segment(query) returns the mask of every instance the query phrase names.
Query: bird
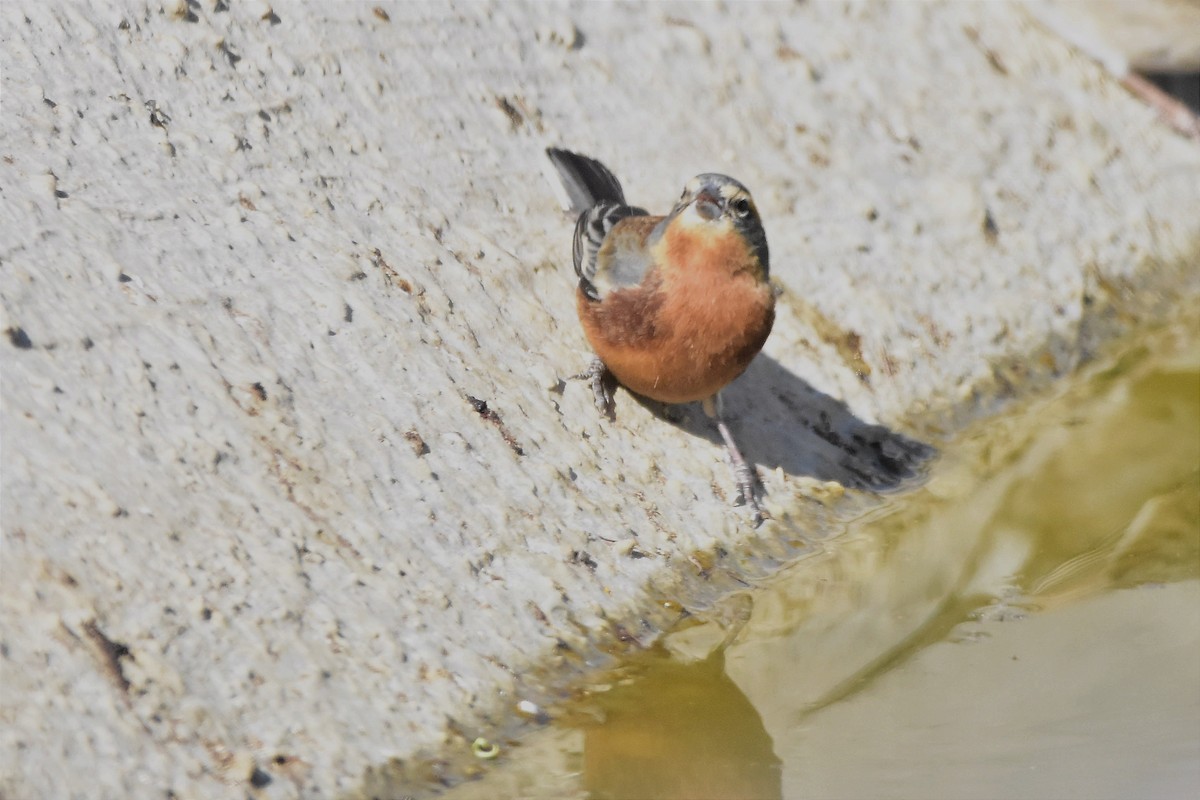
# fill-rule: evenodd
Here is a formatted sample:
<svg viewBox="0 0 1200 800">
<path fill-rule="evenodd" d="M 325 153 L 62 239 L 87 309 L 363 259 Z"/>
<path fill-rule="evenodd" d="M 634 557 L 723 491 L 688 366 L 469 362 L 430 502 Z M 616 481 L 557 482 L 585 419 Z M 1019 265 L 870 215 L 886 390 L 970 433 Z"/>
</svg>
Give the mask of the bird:
<svg viewBox="0 0 1200 800">
<path fill-rule="evenodd" d="M 757 472 L 742 455 L 724 417 L 720 391 L 741 375 L 764 346 L 775 320 L 775 291 L 770 281 L 768 244 L 760 215 L 748 188 L 728 175 L 704 172 L 688 181 L 670 213 L 658 217 L 627 203 L 619 179 L 598 160 L 554 146 L 545 150 L 562 183 L 572 210 L 579 211 L 574 233 L 573 252 L 578 318 L 595 355 L 587 371 L 572 377 L 590 380 L 597 409 L 614 420 L 614 382 L 638 395 L 670 405 L 699 401 L 723 439 L 738 488 L 738 504 L 750 508 L 756 528 L 767 515 L 756 495 Z"/>
</svg>

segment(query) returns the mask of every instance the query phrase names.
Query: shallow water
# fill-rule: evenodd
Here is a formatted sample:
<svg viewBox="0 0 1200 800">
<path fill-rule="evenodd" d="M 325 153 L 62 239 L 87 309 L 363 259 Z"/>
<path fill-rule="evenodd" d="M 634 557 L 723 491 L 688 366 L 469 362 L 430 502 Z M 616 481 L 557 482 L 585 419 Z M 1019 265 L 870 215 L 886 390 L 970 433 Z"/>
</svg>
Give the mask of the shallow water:
<svg viewBox="0 0 1200 800">
<path fill-rule="evenodd" d="M 530 737 L 484 780 L 458 788 L 450 796 L 627 798 L 1148 797 L 1196 796 L 1200 789 L 1200 342 L 1187 326 L 1148 337 L 1110 365 L 1021 410 L 987 421 L 949 445 L 926 486 L 862 520 L 762 586 L 728 600 L 718 611 L 668 635 L 661 646 L 615 671 L 554 727 Z"/>
</svg>

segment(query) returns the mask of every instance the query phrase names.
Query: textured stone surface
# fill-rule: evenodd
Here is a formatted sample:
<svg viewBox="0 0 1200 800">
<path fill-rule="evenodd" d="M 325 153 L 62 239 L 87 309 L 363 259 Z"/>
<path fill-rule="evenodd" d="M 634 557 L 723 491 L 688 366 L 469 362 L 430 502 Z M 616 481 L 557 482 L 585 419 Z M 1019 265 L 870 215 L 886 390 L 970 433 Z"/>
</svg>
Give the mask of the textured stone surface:
<svg viewBox="0 0 1200 800">
<path fill-rule="evenodd" d="M 3 622 L 0 789 L 6 796 L 325 796 L 360 786 L 365 769 L 485 735 L 527 691 L 525 672 L 553 666 L 637 620 L 658 599 L 690 600 L 678 583 L 714 550 L 753 552 L 783 526 L 752 532 L 727 505 L 732 487 L 721 449 L 693 409 L 673 413 L 674 425 L 621 394 L 616 425 L 597 418 L 585 386 L 559 381 L 587 363 L 571 300 L 570 225 L 543 176 L 545 145 L 560 144 L 600 157 L 623 179 L 631 201 L 665 211 L 688 176 L 708 170 L 732 173 L 754 191 L 769 234 L 781 314 L 764 354 L 726 396 L 744 451 L 762 467 L 770 506 L 794 530 L 823 534 L 812 511 L 840 494 L 828 481 L 887 489 L 903 472 L 886 469 L 905 446 L 879 424 L 929 438 L 1071 368 L 1109 334 L 1174 302 L 1195 302 L 1200 150 L 1171 133 L 1099 70 L 1007 4 L 626 6 L 201 3 L 2 5 L 0 347 L 3 354 Z M 881 448 L 847 452 L 856 434 Z"/>
</svg>

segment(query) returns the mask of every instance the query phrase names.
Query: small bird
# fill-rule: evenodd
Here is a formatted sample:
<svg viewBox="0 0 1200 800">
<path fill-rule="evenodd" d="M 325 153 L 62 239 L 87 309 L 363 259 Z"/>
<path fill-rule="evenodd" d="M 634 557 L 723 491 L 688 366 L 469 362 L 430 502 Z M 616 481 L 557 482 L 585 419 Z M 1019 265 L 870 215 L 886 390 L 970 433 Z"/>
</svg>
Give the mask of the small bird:
<svg viewBox="0 0 1200 800">
<path fill-rule="evenodd" d="M 590 379 L 598 409 L 613 418 L 613 378 L 633 393 L 668 404 L 701 401 L 706 414 L 714 420 L 726 446 L 738 486 L 740 502 L 752 509 L 756 527 L 766 516 L 755 494 L 757 474 L 742 456 L 723 417 L 719 391 L 743 373 L 765 342 L 773 326 L 775 294 L 769 282 L 769 256 L 765 232 L 752 196 L 743 184 L 723 174 L 705 173 L 690 179 L 670 214 L 652 217 L 643 209 L 626 205 L 621 185 L 611 171 L 595 159 L 552 147 L 546 153 L 560 176 L 573 210 L 580 210 L 574 234 L 573 257 L 578 283 L 576 298 L 578 316 L 596 356 L 588 370 L 577 377 Z"/>
</svg>

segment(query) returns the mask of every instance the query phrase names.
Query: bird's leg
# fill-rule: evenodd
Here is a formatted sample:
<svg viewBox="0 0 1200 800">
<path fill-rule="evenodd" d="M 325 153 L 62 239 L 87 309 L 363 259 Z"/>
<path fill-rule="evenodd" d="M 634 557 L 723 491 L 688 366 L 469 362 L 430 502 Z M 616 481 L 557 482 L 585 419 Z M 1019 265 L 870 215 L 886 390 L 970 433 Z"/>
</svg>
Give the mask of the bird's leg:
<svg viewBox="0 0 1200 800">
<path fill-rule="evenodd" d="M 749 464 L 742 455 L 723 416 L 722 402 L 719 394 L 704 400 L 702 405 L 706 415 L 715 420 L 718 430 L 723 438 L 739 492 L 740 505 L 748 506 L 752 510 L 754 527 L 758 527 L 769 515 L 762 507 L 757 499 L 756 488 L 759 482 L 756 469 Z"/>
<path fill-rule="evenodd" d="M 593 358 L 588 368 L 584 372 L 571 376 L 572 380 L 589 380 L 593 392 L 596 408 L 611 421 L 615 421 L 615 405 L 614 401 L 615 383 L 614 377 L 602 360 L 598 356 Z"/>
</svg>

